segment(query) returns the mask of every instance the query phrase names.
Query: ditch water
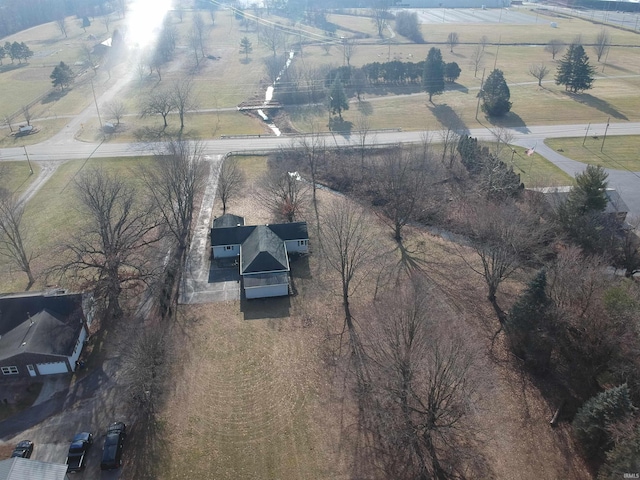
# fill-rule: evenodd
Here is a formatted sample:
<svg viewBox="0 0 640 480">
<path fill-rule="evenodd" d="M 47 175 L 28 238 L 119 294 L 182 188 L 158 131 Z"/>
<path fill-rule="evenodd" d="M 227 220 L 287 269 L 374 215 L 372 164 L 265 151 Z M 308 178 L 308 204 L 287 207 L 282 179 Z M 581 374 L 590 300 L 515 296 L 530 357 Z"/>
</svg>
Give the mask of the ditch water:
<svg viewBox="0 0 640 480">
<path fill-rule="evenodd" d="M 290 51 L 284 66 L 280 71 L 273 84 L 268 87 L 265 94 L 265 100 L 262 106 L 265 106 L 272 100 L 275 88 L 277 84 L 280 80 L 282 76 L 290 65 L 294 57 L 295 51 Z M 264 111 L 262 108 L 256 111 L 269 128 L 273 131 L 276 136 L 281 136 L 281 131 Z"/>
</svg>

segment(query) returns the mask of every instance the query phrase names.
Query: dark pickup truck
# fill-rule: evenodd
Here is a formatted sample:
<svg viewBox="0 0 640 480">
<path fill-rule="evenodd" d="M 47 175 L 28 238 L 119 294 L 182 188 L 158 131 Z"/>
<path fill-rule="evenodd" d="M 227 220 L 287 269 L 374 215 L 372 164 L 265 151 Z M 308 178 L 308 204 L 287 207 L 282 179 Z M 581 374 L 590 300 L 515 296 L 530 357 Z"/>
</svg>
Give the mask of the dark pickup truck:
<svg viewBox="0 0 640 480">
<path fill-rule="evenodd" d="M 70 446 L 66 463 L 68 472 L 77 472 L 82 470 L 85 465 L 85 456 L 93 442 L 93 436 L 91 433 L 83 432 L 84 433 L 79 433 L 74 437 Z"/>
</svg>

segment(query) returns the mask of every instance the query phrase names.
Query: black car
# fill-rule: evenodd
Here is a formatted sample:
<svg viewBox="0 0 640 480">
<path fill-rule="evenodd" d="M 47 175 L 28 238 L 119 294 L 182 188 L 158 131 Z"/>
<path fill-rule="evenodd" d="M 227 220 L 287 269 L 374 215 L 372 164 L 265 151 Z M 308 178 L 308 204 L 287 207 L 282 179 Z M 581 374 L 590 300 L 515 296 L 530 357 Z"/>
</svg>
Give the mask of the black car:
<svg viewBox="0 0 640 480">
<path fill-rule="evenodd" d="M 33 451 L 34 445 L 32 441 L 26 440 L 22 440 L 24 441 L 19 442 L 12 453 L 11 457 L 30 458 Z"/>
<path fill-rule="evenodd" d="M 93 435 L 87 432 L 83 432 L 77 434 L 73 439 L 69 449 L 67 460 L 67 467 L 69 472 L 74 472 L 81 471 L 85 466 L 85 458 L 87 452 L 93 443 Z"/>
<path fill-rule="evenodd" d="M 104 444 L 101 465 L 101 470 L 107 470 L 119 468 L 122 463 L 122 454 L 124 442 L 126 435 L 126 425 L 122 422 L 114 422 L 108 426 Z"/>
</svg>

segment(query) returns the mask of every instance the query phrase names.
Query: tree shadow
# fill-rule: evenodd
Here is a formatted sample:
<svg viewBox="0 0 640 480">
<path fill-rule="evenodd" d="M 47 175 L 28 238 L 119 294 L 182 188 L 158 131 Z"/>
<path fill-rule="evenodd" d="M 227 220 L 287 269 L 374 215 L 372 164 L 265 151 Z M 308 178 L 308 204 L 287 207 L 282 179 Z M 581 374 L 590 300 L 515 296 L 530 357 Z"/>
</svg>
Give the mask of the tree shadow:
<svg viewBox="0 0 640 480">
<path fill-rule="evenodd" d="M 580 103 L 599 110 L 607 115 L 617 119 L 628 120 L 628 118 L 622 113 L 617 110 L 608 102 L 586 93 L 577 94 L 569 92 L 563 92 L 563 94 Z"/>
<path fill-rule="evenodd" d="M 24 66 L 28 64 L 24 63 L 22 64 L 5 64 L 0 66 L 0 73 L 11 72 L 9 71 L 15 70 Z"/>
<path fill-rule="evenodd" d="M 69 91 L 69 89 L 65 89 L 63 90 L 53 90 L 48 93 L 42 100 L 41 103 L 44 104 L 52 103 L 57 101 L 66 96 Z"/>
<path fill-rule="evenodd" d="M 366 93 L 369 93 L 377 95 L 404 95 L 417 93 L 421 93 L 423 89 L 422 85 L 417 83 L 414 84 L 410 83 L 406 83 L 402 84 L 379 84 L 367 87 Z"/>
<path fill-rule="evenodd" d="M 373 107 L 371 103 L 372 102 L 363 101 L 359 101 L 357 104 L 357 110 L 362 114 L 366 116 L 372 115 L 373 111 Z"/>
<path fill-rule="evenodd" d="M 469 131 L 467 126 L 457 112 L 446 104 L 439 104 L 437 105 L 429 105 L 428 108 L 442 126 L 448 129 L 464 134 L 468 134 Z"/>
<path fill-rule="evenodd" d="M 353 127 L 353 123 L 349 121 L 345 121 L 343 118 L 330 117 L 328 125 L 330 131 L 338 133 L 346 137 L 350 136 Z"/>
<path fill-rule="evenodd" d="M 527 126 L 525 122 L 519 115 L 512 111 L 511 111 L 503 116 L 499 117 L 493 117 L 485 116 L 486 120 L 492 125 L 498 127 L 511 128 L 517 130 L 522 133 L 531 133 Z"/>
<path fill-rule="evenodd" d="M 623 72 L 629 74 L 635 74 L 638 72 L 617 65 L 611 64 L 606 64 L 606 68 L 607 68 L 615 70 L 619 72 Z"/>
<path fill-rule="evenodd" d="M 146 126 L 136 129 L 133 134 L 137 142 L 152 142 L 162 140 L 177 138 L 191 138 L 190 132 L 181 131 L 179 128 L 165 127 L 162 124 L 157 126 Z"/>
<path fill-rule="evenodd" d="M 240 61 L 241 64 L 247 65 L 251 63 L 252 62 L 252 58 L 241 58 Z"/>
<path fill-rule="evenodd" d="M 469 93 L 469 89 L 465 86 L 457 83 L 458 82 L 447 82 L 445 86 L 445 90 L 450 91 L 457 91 L 462 93 L 467 94 Z"/>
</svg>

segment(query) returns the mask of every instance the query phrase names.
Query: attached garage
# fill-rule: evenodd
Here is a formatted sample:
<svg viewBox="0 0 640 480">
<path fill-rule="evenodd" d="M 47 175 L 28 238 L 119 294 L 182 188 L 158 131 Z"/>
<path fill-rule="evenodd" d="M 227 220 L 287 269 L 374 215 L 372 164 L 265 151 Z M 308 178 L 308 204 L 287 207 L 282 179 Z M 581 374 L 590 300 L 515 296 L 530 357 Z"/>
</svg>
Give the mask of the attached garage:
<svg viewBox="0 0 640 480">
<path fill-rule="evenodd" d="M 64 360 L 60 362 L 53 362 L 36 364 L 36 368 L 40 375 L 44 375 L 64 373 L 68 373 L 69 371 L 67 364 Z"/>
<path fill-rule="evenodd" d="M 286 272 L 274 273 L 251 275 L 247 275 L 243 276 L 244 289 L 246 298 L 248 299 L 274 297 L 281 296 L 285 296 L 289 295 L 289 280 L 287 271 Z"/>
</svg>

